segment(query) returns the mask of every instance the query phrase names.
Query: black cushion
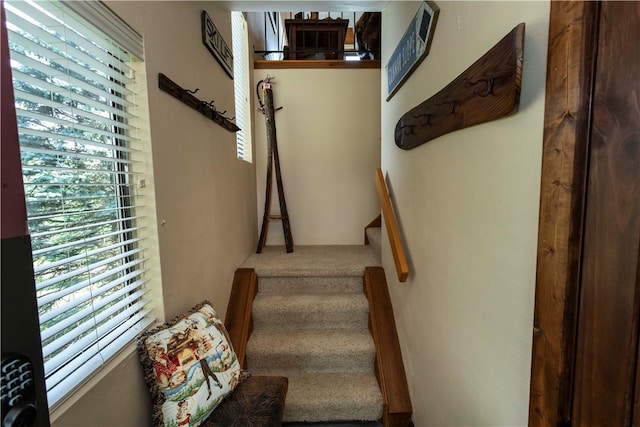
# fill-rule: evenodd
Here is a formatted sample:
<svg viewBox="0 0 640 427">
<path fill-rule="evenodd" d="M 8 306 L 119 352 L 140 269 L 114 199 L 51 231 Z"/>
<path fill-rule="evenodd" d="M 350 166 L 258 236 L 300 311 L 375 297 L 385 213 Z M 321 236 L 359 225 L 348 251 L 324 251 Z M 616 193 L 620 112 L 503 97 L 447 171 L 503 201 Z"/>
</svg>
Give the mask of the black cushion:
<svg viewBox="0 0 640 427">
<path fill-rule="evenodd" d="M 284 377 L 272 376 L 251 376 L 240 383 L 234 391 L 229 395 L 225 399 L 201 425 L 205 427 L 275 427 L 282 425 L 284 406 L 288 385 L 288 379 Z"/>
</svg>

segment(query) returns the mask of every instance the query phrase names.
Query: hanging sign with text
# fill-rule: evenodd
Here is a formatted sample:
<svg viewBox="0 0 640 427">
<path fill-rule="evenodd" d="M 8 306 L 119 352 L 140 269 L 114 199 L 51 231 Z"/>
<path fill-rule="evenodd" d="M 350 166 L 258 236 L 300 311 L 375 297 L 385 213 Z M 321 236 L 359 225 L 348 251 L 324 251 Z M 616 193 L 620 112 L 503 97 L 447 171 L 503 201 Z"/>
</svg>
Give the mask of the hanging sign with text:
<svg viewBox="0 0 640 427">
<path fill-rule="evenodd" d="M 439 12 L 438 6 L 433 1 L 426 1 L 421 4 L 419 9 L 390 58 L 386 66 L 388 89 L 388 95 L 386 100 L 389 101 L 396 92 L 428 54 Z"/>
<path fill-rule="evenodd" d="M 234 75 L 233 66 L 233 58 L 232 51 L 228 46 L 206 11 L 202 10 L 202 41 L 203 43 L 229 76 L 232 80 Z"/>
</svg>

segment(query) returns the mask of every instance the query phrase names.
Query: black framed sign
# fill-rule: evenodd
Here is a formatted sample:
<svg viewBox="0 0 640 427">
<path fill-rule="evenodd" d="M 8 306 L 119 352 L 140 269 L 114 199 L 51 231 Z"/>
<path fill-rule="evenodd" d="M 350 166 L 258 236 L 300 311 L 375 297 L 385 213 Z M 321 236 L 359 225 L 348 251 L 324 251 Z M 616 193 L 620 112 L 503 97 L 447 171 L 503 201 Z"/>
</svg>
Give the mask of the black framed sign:
<svg viewBox="0 0 640 427">
<path fill-rule="evenodd" d="M 388 90 L 388 95 L 386 99 L 388 102 L 411 74 L 424 59 L 429 51 L 439 12 L 439 8 L 433 1 L 426 1 L 421 3 L 420 7 L 390 58 L 386 66 Z"/>
<path fill-rule="evenodd" d="M 232 51 L 228 46 L 217 29 L 206 11 L 202 10 L 202 42 L 218 62 L 229 76 L 232 80 L 234 75 L 233 66 L 233 56 Z"/>
</svg>

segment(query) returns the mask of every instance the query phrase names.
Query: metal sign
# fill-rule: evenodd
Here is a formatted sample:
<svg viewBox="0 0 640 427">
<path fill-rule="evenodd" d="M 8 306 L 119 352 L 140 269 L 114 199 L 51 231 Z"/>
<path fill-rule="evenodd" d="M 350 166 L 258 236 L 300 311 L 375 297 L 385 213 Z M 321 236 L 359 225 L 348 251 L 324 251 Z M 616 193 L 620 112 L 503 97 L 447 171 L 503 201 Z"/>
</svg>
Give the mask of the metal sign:
<svg viewBox="0 0 640 427">
<path fill-rule="evenodd" d="M 229 77 L 233 79 L 233 56 L 232 51 L 228 46 L 217 29 L 206 11 L 202 10 L 202 41 L 203 43 L 229 76 Z"/>
<path fill-rule="evenodd" d="M 388 91 L 387 102 L 395 93 L 428 54 L 432 38 L 439 12 L 438 6 L 432 1 L 426 1 L 421 4 L 419 9 L 390 58 L 386 66 L 387 75 Z"/>
</svg>

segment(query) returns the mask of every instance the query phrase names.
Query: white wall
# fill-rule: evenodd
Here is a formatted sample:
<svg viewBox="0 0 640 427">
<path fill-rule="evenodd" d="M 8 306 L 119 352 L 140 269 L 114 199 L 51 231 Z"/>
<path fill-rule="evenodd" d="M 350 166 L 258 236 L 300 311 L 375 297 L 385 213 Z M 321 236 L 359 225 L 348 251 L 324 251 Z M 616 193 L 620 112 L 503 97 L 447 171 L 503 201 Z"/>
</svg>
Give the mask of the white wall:
<svg viewBox="0 0 640 427">
<path fill-rule="evenodd" d="M 413 420 L 416 426 L 527 425 L 528 410 L 538 215 L 549 2 L 437 2 L 441 9 L 430 54 L 393 98 L 386 103 L 386 73 L 382 78 L 382 166 L 391 187 L 391 195 L 409 256 L 411 273 L 406 283 L 397 283 L 388 241 L 383 244 L 383 261 L 389 283 L 414 410 Z M 456 77 L 520 22 L 526 22 L 524 65 L 520 111 L 513 116 L 445 135 L 409 151 L 400 150 L 394 143 L 394 125 L 405 112 L 432 96 Z M 393 2 L 383 11 L 383 65 L 387 62 L 420 2 Z"/>
<path fill-rule="evenodd" d="M 155 187 L 156 197 L 164 311 L 167 319 L 182 313 L 203 299 L 208 299 L 221 316 L 225 315 L 234 271 L 255 249 L 257 238 L 255 178 L 255 165 L 237 160 L 235 135 L 158 89 L 157 74 L 162 72 L 184 88 L 201 88 L 196 96 L 203 100 L 215 99 L 217 108 L 229 110 L 229 115 L 233 116 L 234 104 L 233 83 L 201 42 L 200 12 L 205 8 L 231 47 L 230 15 L 210 2 L 133 2 L 107 1 L 108 6 L 144 37 L 145 63 L 149 89 L 149 101 L 154 181 L 147 184 Z M 143 376 L 135 349 L 130 347 L 100 375 L 51 416 L 54 426 L 146 426 L 152 421 L 149 395 L 144 385 Z"/>
<path fill-rule="evenodd" d="M 275 107 L 284 106 L 283 110 L 276 112 L 277 140 L 286 201 L 294 243 L 300 245 L 345 244 L 362 244 L 365 226 L 379 214 L 379 205 L 375 191 L 374 174 L 380 163 L 380 69 L 283 69 L 271 70 L 259 69 L 254 71 L 254 79 L 257 83 L 268 75 L 276 77 L 273 89 Z M 264 208 L 267 156 L 266 129 L 264 115 L 257 113 L 254 120 L 256 147 L 255 156 L 257 180 L 258 223 L 261 227 Z M 270 221 L 267 245 L 281 245 L 285 243 L 280 221 Z M 274 179 L 272 206 L 272 214 L 280 211 Z"/>
</svg>

